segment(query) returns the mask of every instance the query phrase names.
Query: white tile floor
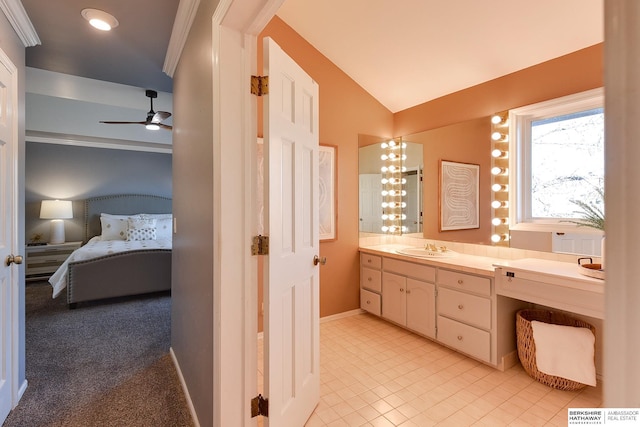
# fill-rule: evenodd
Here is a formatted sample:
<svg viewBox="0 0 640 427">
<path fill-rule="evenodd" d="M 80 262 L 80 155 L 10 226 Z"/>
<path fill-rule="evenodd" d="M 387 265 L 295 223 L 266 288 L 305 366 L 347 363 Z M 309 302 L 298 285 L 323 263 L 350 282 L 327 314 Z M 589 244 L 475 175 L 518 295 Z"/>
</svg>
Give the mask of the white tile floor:
<svg viewBox="0 0 640 427">
<path fill-rule="evenodd" d="M 321 401 L 307 423 L 307 427 L 330 426 L 418 427 L 433 426 L 567 426 L 567 408 L 602 406 L 602 391 L 600 385 L 573 392 L 554 390 L 531 379 L 519 364 L 504 372 L 499 371 L 410 332 L 368 314 L 367 313 L 321 323 Z M 262 368 L 259 361 L 259 389 L 262 389 Z M 262 343 L 260 339 L 258 360 L 262 361 Z"/>
</svg>

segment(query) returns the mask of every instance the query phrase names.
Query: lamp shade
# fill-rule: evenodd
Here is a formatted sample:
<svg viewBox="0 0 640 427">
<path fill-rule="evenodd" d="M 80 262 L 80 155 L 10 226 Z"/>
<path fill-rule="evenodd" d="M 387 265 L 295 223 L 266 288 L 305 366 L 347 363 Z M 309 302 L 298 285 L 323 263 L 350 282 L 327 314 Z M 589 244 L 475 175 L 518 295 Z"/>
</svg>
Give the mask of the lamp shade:
<svg viewBox="0 0 640 427">
<path fill-rule="evenodd" d="M 43 200 L 41 204 L 40 219 L 68 219 L 73 218 L 72 205 L 72 201 L 52 200 Z"/>
</svg>

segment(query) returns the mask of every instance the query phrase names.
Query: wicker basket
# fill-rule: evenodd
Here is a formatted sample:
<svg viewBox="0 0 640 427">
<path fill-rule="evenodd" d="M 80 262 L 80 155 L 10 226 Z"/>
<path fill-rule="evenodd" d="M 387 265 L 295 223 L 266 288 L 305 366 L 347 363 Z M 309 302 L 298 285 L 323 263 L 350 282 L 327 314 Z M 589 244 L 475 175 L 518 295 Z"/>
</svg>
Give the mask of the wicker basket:
<svg viewBox="0 0 640 427">
<path fill-rule="evenodd" d="M 516 329 L 518 355 L 524 369 L 531 377 L 541 383 L 556 389 L 568 391 L 583 389 L 586 385 L 581 383 L 560 377 L 546 374 L 538 371 L 536 364 L 536 351 L 531 324 L 531 321 L 535 320 L 551 324 L 589 328 L 595 334 L 595 328 L 593 325 L 560 312 L 538 309 L 525 309 L 517 312 Z"/>
</svg>

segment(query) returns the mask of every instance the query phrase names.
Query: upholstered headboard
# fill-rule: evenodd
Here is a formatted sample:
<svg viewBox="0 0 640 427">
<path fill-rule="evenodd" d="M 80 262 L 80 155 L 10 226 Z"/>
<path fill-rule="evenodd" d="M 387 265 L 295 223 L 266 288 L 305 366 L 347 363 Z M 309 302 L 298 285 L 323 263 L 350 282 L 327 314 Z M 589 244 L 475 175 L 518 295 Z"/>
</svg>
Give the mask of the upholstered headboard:
<svg viewBox="0 0 640 427">
<path fill-rule="evenodd" d="M 148 195 L 124 194 L 116 195 L 102 196 L 91 198 L 85 200 L 85 242 L 89 240 L 90 238 L 101 234 L 100 213 L 106 213 L 120 215 L 131 215 L 143 213 L 172 213 L 172 199 L 160 196 Z"/>
</svg>

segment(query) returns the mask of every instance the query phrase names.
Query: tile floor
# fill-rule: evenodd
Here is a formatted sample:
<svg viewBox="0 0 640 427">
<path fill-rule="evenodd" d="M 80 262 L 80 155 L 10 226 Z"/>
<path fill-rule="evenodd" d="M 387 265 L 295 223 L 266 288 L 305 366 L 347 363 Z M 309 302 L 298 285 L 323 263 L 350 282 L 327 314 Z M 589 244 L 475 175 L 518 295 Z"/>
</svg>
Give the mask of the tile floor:
<svg viewBox="0 0 640 427">
<path fill-rule="evenodd" d="M 602 403 L 601 385 L 574 392 L 554 390 L 531 379 L 519 364 L 504 372 L 499 371 L 410 332 L 368 314 L 360 314 L 321 323 L 321 400 L 305 427 L 332 426 L 414 427 L 439 426 L 567 426 L 567 408 L 580 407 L 599 407 Z M 259 362 L 258 386 L 262 388 L 262 369 Z M 258 361 L 262 360 L 262 343 L 260 339 Z"/>
</svg>

